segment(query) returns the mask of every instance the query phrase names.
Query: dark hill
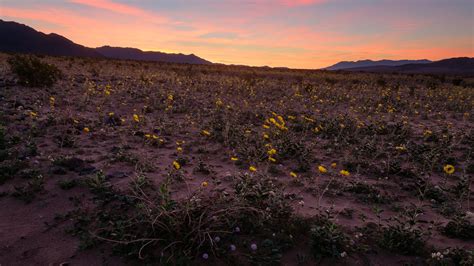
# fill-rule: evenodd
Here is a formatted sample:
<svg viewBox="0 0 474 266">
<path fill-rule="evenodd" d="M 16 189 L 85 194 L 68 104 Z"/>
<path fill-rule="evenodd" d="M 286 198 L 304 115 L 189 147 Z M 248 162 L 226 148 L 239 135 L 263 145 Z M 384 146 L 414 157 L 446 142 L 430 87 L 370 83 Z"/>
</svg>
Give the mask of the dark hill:
<svg viewBox="0 0 474 266">
<path fill-rule="evenodd" d="M 386 66 L 396 66 L 415 63 L 420 64 L 431 63 L 431 61 L 424 59 L 420 60 L 380 60 L 376 61 L 370 60 L 348 61 L 343 61 L 328 67 L 324 68 L 326 70 L 339 70 L 359 67 L 363 67 Z"/>
<path fill-rule="evenodd" d="M 201 64 L 213 64 L 193 54 L 189 55 L 181 54 L 171 54 L 159 52 L 147 52 L 132 48 L 124 48 L 105 46 L 96 49 L 87 47 L 77 44 L 62 36 L 54 33 L 46 34 L 38 31 L 28 26 L 19 23 L 0 20 L 0 51 L 12 53 L 27 53 L 48 55 L 57 56 L 72 56 L 95 57 L 106 57 L 111 58 L 167 62 L 178 63 Z"/>
<path fill-rule="evenodd" d="M 454 58 L 441 60 L 426 64 L 407 64 L 399 66 L 384 66 L 362 67 L 352 68 L 343 70 L 350 71 L 375 72 L 386 72 L 403 73 L 426 74 L 441 74 L 464 75 L 474 75 L 474 58 L 461 57 L 459 58 Z"/>
<path fill-rule="evenodd" d="M 75 56 L 98 57 L 103 57 L 99 53 L 94 50 L 75 43 L 62 36 L 53 33 L 49 34 L 45 34 L 25 25 L 14 22 L 7 22 L 0 19 L 0 51 L 5 52 L 28 53 L 40 54 L 58 56 Z"/>
<path fill-rule="evenodd" d="M 192 64 L 212 64 L 212 63 L 197 56 L 193 54 L 188 55 L 182 54 L 171 54 L 159 52 L 149 51 L 143 51 L 139 49 L 133 48 L 112 47 L 108 46 L 102 46 L 104 47 L 95 48 L 98 52 L 106 57 L 112 58 L 123 59 L 141 60 L 148 61 L 173 62 L 185 63 Z"/>
</svg>

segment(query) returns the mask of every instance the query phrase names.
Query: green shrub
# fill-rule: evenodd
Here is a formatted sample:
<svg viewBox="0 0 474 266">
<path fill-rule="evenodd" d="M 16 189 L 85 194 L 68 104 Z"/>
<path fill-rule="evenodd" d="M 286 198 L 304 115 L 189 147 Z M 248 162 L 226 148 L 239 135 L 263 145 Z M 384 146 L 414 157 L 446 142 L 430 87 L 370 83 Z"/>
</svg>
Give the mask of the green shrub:
<svg viewBox="0 0 474 266">
<path fill-rule="evenodd" d="M 341 230 L 339 226 L 330 220 L 331 217 L 321 216 L 320 217 L 311 229 L 310 239 L 310 243 L 311 251 L 314 257 L 319 259 L 320 258 L 328 257 L 339 258 L 350 249 L 349 239 L 345 233 Z"/>
<path fill-rule="evenodd" d="M 18 76 L 19 83 L 31 87 L 44 87 L 53 85 L 61 76 L 61 72 L 56 66 L 43 62 L 34 56 L 28 55 L 16 55 L 8 59 L 12 72 Z"/>
</svg>

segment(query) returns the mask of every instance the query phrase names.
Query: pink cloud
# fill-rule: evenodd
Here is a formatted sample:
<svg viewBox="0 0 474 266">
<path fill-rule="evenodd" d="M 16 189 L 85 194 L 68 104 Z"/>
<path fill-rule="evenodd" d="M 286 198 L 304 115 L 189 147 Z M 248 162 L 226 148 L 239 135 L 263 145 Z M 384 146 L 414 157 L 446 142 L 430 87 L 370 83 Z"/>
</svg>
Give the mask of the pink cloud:
<svg viewBox="0 0 474 266">
<path fill-rule="evenodd" d="M 83 5 L 89 6 L 95 8 L 101 9 L 116 13 L 123 14 L 143 18 L 157 22 L 164 23 L 164 22 L 171 23 L 171 21 L 166 18 L 150 12 L 146 10 L 138 8 L 134 6 L 118 3 L 114 2 L 110 0 L 70 0 L 70 2 Z"/>
<path fill-rule="evenodd" d="M 291 7 L 302 6 L 317 4 L 320 4 L 326 2 L 326 0 L 280 0 L 281 4 Z"/>
</svg>

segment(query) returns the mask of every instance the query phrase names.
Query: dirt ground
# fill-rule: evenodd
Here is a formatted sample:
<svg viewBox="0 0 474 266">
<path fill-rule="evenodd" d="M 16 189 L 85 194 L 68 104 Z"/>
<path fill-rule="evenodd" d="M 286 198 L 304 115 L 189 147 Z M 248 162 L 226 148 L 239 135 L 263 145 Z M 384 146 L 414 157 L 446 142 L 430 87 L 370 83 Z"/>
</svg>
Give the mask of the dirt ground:
<svg viewBox="0 0 474 266">
<path fill-rule="evenodd" d="M 206 66 L 60 57 L 45 57 L 40 59 L 58 66 L 63 76 L 52 86 L 40 88 L 18 84 L 7 62 L 8 55 L 0 54 L 0 207 L 0 265 L 109 265 L 133 264 L 334 265 L 472 265 L 474 248 L 474 207 L 472 190 L 474 133 L 473 129 L 474 79 L 436 76 L 332 72 L 213 65 Z"/>
</svg>

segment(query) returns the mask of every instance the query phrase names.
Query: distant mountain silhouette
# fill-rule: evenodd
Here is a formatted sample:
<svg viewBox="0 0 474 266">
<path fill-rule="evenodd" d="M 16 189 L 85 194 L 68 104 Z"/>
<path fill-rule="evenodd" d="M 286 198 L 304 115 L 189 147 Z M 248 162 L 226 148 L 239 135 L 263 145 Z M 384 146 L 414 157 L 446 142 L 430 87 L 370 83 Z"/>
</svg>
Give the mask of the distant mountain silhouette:
<svg viewBox="0 0 474 266">
<path fill-rule="evenodd" d="M 388 72 L 403 73 L 436 74 L 447 74 L 470 75 L 474 75 L 474 58 L 461 57 L 459 58 L 454 58 L 437 61 L 431 63 L 417 64 L 408 64 L 397 66 L 382 66 L 360 67 L 345 69 L 343 70 L 347 71 L 377 72 Z"/>
<path fill-rule="evenodd" d="M 365 67 L 384 66 L 396 66 L 408 64 L 420 64 L 431 63 L 432 61 L 424 59 L 420 60 L 382 60 L 376 61 L 370 60 L 348 61 L 343 61 L 328 67 L 324 68 L 326 70 L 339 70 L 353 68 Z"/>
<path fill-rule="evenodd" d="M 62 36 L 54 33 L 49 34 L 45 34 L 23 24 L 0 20 L 0 51 L 14 53 L 28 53 L 59 56 L 72 56 L 95 57 L 105 57 L 110 58 L 168 62 L 178 63 L 199 64 L 213 64 L 193 54 L 189 55 L 179 54 L 170 54 L 159 52 L 146 52 L 133 48 L 121 48 L 105 46 L 94 49 L 77 44 Z"/>
<path fill-rule="evenodd" d="M 173 62 L 185 63 L 192 64 L 212 64 L 212 63 L 197 56 L 193 54 L 189 55 L 179 54 L 171 54 L 159 52 L 147 51 L 143 51 L 139 49 L 133 48 L 112 47 L 108 46 L 104 46 L 102 47 L 96 48 L 96 51 L 105 56 L 110 58 L 125 59 L 139 60 L 150 61 Z"/>
<path fill-rule="evenodd" d="M 14 22 L 9 22 L 0 20 L 0 51 L 5 52 L 30 53 L 60 56 L 75 56 L 98 57 L 103 57 L 93 49 L 76 44 L 64 37 L 53 33 L 49 34 L 45 34 L 25 25 Z"/>
</svg>

